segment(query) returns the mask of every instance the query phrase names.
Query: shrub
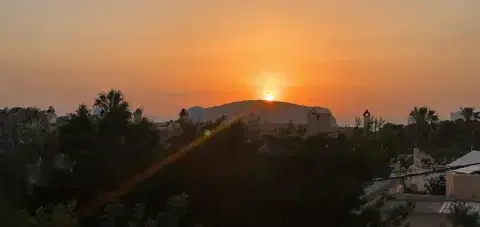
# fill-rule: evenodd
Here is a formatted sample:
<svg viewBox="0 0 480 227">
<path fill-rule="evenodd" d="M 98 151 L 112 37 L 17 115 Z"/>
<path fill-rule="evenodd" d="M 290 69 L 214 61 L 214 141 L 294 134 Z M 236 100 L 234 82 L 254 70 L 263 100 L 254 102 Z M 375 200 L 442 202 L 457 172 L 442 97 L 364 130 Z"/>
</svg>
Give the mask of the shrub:
<svg viewBox="0 0 480 227">
<path fill-rule="evenodd" d="M 425 184 L 424 184 L 426 191 L 429 195 L 445 195 L 446 191 L 446 182 L 445 175 L 443 174 L 433 174 L 435 175 L 430 175 L 425 177 Z"/>
<path fill-rule="evenodd" d="M 447 219 L 451 224 L 451 225 L 455 227 L 459 226 L 464 227 L 478 227 L 480 224 L 476 223 L 479 218 L 479 214 L 475 212 L 472 208 L 464 203 L 460 202 L 456 202 L 450 206 L 449 211 L 450 211 L 448 215 L 447 214 Z"/>
</svg>

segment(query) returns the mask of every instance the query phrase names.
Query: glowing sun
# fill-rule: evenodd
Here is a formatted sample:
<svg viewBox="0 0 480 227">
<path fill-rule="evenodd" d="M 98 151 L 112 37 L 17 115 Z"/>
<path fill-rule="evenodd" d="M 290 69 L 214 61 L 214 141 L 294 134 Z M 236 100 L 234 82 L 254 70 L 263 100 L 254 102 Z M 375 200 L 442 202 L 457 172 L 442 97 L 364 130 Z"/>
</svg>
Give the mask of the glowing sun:
<svg viewBox="0 0 480 227">
<path fill-rule="evenodd" d="M 269 93 L 265 95 L 264 100 L 267 101 L 274 101 L 275 99 L 274 95 L 270 93 Z"/>
<path fill-rule="evenodd" d="M 286 80 L 282 73 L 276 72 L 271 72 L 267 71 L 265 72 L 261 72 L 256 75 L 256 84 L 258 97 L 265 101 L 269 102 L 281 100 L 284 98 L 283 94 L 286 84 Z"/>
</svg>

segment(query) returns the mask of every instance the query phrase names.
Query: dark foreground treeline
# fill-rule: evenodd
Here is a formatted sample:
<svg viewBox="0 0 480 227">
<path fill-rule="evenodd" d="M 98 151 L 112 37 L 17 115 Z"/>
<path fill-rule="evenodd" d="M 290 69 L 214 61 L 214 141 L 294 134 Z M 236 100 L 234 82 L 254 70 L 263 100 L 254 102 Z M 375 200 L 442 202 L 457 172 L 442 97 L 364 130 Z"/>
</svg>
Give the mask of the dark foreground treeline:
<svg viewBox="0 0 480 227">
<path fill-rule="evenodd" d="M 189 121 L 186 111 L 181 112 L 178 120 L 170 123 L 172 137 L 164 144 L 158 126 L 141 116 L 141 109 L 132 111 L 121 93 L 117 91 L 99 95 L 94 104 L 103 110 L 98 116 L 81 104 L 76 112 L 57 120 L 58 124 L 54 130 L 47 124 L 38 124 L 31 130 L 35 117 L 27 117 L 2 134 L 2 147 L 4 151 L 0 157 L 0 185 L 2 200 L 0 226 L 140 226 L 192 226 L 197 223 L 206 226 L 273 226 L 365 226 L 369 223 L 373 226 L 398 226 L 389 219 L 381 219 L 379 208 L 362 213 L 355 213 L 365 202 L 360 199 L 364 188 L 372 178 L 388 175 L 390 159 L 413 143 L 399 126 L 386 125 L 383 132 L 373 129 L 366 134 L 359 130 L 351 137 L 340 136 L 336 139 L 318 136 L 303 140 L 299 137 L 289 136 L 273 139 L 274 146 L 261 149 L 262 141 L 249 141 L 246 137 L 249 127 L 241 122 L 235 122 L 216 133 L 215 129 L 223 127 L 222 120 L 198 124 Z M 159 162 L 177 154 L 194 141 L 199 142 L 185 154 L 166 166 L 158 166 Z M 423 125 L 416 127 L 417 142 L 424 142 Z M 137 181 L 150 166 L 156 172 L 150 177 Z M 103 196 L 116 194 L 111 199 L 104 204 Z"/>
</svg>

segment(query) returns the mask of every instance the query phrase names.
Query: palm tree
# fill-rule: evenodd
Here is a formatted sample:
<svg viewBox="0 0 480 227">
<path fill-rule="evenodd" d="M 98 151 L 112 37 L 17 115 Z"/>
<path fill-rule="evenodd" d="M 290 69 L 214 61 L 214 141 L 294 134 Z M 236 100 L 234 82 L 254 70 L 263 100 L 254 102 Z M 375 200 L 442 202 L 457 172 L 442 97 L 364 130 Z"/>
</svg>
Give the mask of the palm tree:
<svg viewBox="0 0 480 227">
<path fill-rule="evenodd" d="M 476 120 L 476 116 L 475 109 L 474 107 L 463 107 L 465 108 L 460 108 L 461 114 L 466 122 L 471 122 L 472 120 Z"/>
<path fill-rule="evenodd" d="M 436 123 L 440 120 L 435 110 L 429 109 L 428 107 L 424 106 L 422 107 L 414 107 L 414 109 L 410 112 L 409 117 L 409 123 L 418 124 L 424 124 L 428 125 L 429 124 L 431 125 Z"/>
<path fill-rule="evenodd" d="M 99 95 L 95 100 L 95 101 L 94 105 L 99 107 L 103 109 L 106 113 L 111 112 L 117 110 L 121 110 L 123 111 L 128 110 L 129 106 L 128 102 L 126 101 L 122 92 L 118 90 L 111 90 L 107 93 L 103 92 L 99 94 Z"/>
<path fill-rule="evenodd" d="M 474 130 L 472 127 L 472 122 L 476 120 L 477 120 L 477 115 L 474 107 L 463 107 L 465 108 L 460 108 L 461 114 L 463 116 L 467 130 L 470 131 L 470 146 L 471 150 L 473 150 L 473 146 L 474 140 L 473 142 L 474 134 Z"/>
<path fill-rule="evenodd" d="M 90 110 L 88 108 L 86 104 L 83 103 L 79 105 L 77 109 L 75 114 L 77 114 L 74 116 L 79 117 L 83 117 L 90 118 L 91 116 Z"/>
<path fill-rule="evenodd" d="M 409 114 L 409 124 L 411 124 L 415 125 L 415 146 L 418 148 L 420 141 L 421 138 L 423 134 L 428 133 L 428 134 L 433 130 L 435 125 L 439 122 L 439 118 L 435 110 L 430 109 L 425 106 L 421 106 L 423 107 L 414 107 L 414 108 Z"/>
</svg>

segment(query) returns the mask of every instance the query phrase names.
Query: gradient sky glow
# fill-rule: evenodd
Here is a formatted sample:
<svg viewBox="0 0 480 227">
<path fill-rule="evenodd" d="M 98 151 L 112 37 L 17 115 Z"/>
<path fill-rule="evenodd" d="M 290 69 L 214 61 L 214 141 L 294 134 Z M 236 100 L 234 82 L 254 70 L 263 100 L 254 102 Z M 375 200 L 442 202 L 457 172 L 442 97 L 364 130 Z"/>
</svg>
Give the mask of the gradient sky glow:
<svg viewBox="0 0 480 227">
<path fill-rule="evenodd" d="M 167 118 L 176 116 L 180 108 L 195 105 L 210 106 L 243 99 L 261 99 L 264 95 L 263 83 L 273 76 L 279 87 L 276 95 L 282 101 L 329 107 L 341 122 L 350 123 L 368 107 L 373 114 L 395 122 L 405 122 L 409 111 L 414 105 L 426 105 L 439 111 L 442 118 L 449 118 L 448 113 L 462 106 L 474 106 L 480 109 L 480 0 L 418 0 L 414 1 L 394 0 L 345 0 L 341 1 L 301 0 L 241 0 L 178 0 L 174 1 L 156 0 L 134 1 L 121 0 L 83 1 L 48 0 L 0 0 L 0 106 L 34 105 L 43 108 L 53 104 L 60 113 L 71 112 L 81 102 L 91 103 L 97 93 L 111 88 L 122 89 L 133 106 L 144 106 L 147 114 Z"/>
</svg>

